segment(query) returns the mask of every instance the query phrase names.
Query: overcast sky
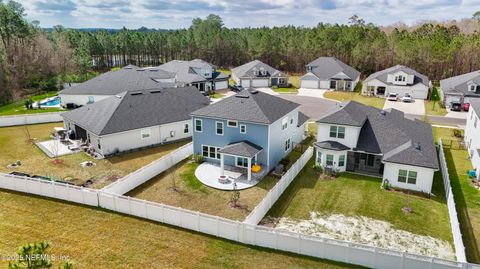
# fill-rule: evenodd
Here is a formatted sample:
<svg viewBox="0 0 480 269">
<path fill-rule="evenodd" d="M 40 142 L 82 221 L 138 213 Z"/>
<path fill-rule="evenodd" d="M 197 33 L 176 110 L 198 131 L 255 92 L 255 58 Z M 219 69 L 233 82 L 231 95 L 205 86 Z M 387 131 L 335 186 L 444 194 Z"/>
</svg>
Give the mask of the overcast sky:
<svg viewBox="0 0 480 269">
<path fill-rule="evenodd" d="M 189 27 L 194 17 L 204 17 L 211 13 L 220 15 L 227 27 L 241 27 L 278 26 L 292 24 L 298 26 L 313 26 L 320 22 L 335 23 L 346 23 L 351 15 L 356 14 L 366 21 L 379 25 L 386 25 L 401 21 L 409 24 L 424 20 L 432 20 L 459 19 L 469 17 L 476 11 L 480 9 L 480 0 L 307 0 L 177 0 L 114 0 L 108 1 L 93 0 L 17 0 L 25 6 L 28 20 L 39 20 L 42 27 L 49 27 L 60 24 L 66 27 L 81 28 L 120 28 L 124 26 L 128 28 L 137 28 L 144 26 L 151 28 L 173 29 Z"/>
</svg>

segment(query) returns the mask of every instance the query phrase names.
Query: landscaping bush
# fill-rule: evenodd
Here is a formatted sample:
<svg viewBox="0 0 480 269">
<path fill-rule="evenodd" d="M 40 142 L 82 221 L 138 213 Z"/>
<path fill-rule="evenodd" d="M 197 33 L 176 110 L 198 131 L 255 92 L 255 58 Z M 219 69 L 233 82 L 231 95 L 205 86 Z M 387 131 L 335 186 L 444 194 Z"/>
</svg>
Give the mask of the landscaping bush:
<svg viewBox="0 0 480 269">
<path fill-rule="evenodd" d="M 288 167 L 291 162 L 291 160 L 286 157 L 282 159 L 279 163 L 283 165 L 284 167 Z"/>
<path fill-rule="evenodd" d="M 197 163 L 200 164 L 204 162 L 204 158 L 203 156 L 198 154 L 194 154 L 193 156 L 193 160 Z"/>
<path fill-rule="evenodd" d="M 462 137 L 462 133 L 460 129 L 454 129 L 453 132 L 453 136 L 456 137 L 460 138 Z"/>
</svg>

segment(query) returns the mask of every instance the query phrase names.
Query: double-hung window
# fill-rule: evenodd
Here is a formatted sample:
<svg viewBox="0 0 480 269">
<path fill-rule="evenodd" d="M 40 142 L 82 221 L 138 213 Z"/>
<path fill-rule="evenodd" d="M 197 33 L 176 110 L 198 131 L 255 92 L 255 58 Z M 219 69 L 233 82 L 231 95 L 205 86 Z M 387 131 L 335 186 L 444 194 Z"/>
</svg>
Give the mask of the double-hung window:
<svg viewBox="0 0 480 269">
<path fill-rule="evenodd" d="M 345 127 L 337 126 L 332 126 L 334 125 L 330 126 L 330 131 L 329 136 L 332 138 L 338 138 L 342 139 L 345 138 Z"/>
<path fill-rule="evenodd" d="M 284 150 L 286 151 L 290 150 L 291 146 L 291 139 L 289 138 L 285 141 L 285 145 Z"/>
<path fill-rule="evenodd" d="M 415 171 L 409 171 L 401 169 L 400 168 L 398 178 L 398 182 L 413 184 L 416 184 L 417 174 L 417 172 Z"/>
<path fill-rule="evenodd" d="M 326 165 L 329 166 L 333 166 L 334 160 L 334 155 L 328 154 L 326 156 Z"/>
<path fill-rule="evenodd" d="M 248 159 L 246 158 L 240 157 L 236 157 L 236 166 L 241 167 L 249 168 L 248 167 Z"/>
<path fill-rule="evenodd" d="M 210 146 L 206 145 L 202 145 L 202 156 L 207 158 L 216 159 L 220 159 L 220 153 L 217 153 L 221 150 L 220 149 L 219 147 Z"/>
<path fill-rule="evenodd" d="M 345 155 L 340 155 L 339 158 L 338 166 L 341 167 L 345 166 Z"/>
<path fill-rule="evenodd" d="M 245 134 L 247 131 L 246 125 L 244 124 L 240 124 L 240 133 Z"/>
<path fill-rule="evenodd" d="M 203 130 L 203 123 L 201 119 L 195 119 L 195 131 L 198 132 L 202 132 Z"/>
<path fill-rule="evenodd" d="M 224 123 L 222 122 L 217 121 L 216 124 L 216 134 L 219 135 L 223 135 L 224 133 Z"/>
<path fill-rule="evenodd" d="M 287 129 L 288 125 L 288 118 L 286 117 L 287 118 L 283 118 L 282 121 L 282 130 L 283 130 Z"/>
<path fill-rule="evenodd" d="M 322 162 L 322 160 L 321 162 L 322 156 L 322 152 L 318 151 L 317 152 L 317 162 L 320 166 Z"/>
<path fill-rule="evenodd" d="M 184 130 L 183 130 L 185 134 L 188 133 L 189 133 L 189 124 L 187 123 L 185 124 L 184 125 Z"/>
</svg>

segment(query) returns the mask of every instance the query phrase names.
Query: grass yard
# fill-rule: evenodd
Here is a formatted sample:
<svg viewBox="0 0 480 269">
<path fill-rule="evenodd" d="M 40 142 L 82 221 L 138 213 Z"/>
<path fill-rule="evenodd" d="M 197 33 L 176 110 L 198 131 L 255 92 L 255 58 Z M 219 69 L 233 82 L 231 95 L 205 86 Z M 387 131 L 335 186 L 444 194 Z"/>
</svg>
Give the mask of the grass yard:
<svg viewBox="0 0 480 269">
<path fill-rule="evenodd" d="M 240 197 L 239 204 L 243 207 L 239 208 L 231 208 L 228 204 L 232 196 L 233 192 L 214 189 L 204 185 L 195 177 L 194 173 L 199 164 L 191 161 L 188 159 L 177 165 L 176 169 L 171 169 L 159 175 L 153 179 L 138 187 L 127 194 L 129 196 L 162 203 L 174 206 L 206 213 L 236 220 L 243 221 L 253 209 L 265 196 L 272 187 L 278 182 L 278 178 L 271 176 L 266 176 L 254 187 L 240 191 Z M 291 161 L 284 167 L 287 169 L 301 156 L 301 152 L 297 151 L 293 151 L 286 157 Z M 172 191 L 173 181 L 178 191 Z"/>
<path fill-rule="evenodd" d="M 272 90 L 278 93 L 287 94 L 298 94 L 298 89 L 294 87 L 290 87 L 292 88 L 272 88 Z"/>
<path fill-rule="evenodd" d="M 0 116 L 4 116 L 20 114 L 27 114 L 40 113 L 53 112 L 62 111 L 61 109 L 55 108 L 30 109 L 29 110 L 25 109 L 24 102 L 24 100 L 20 100 L 13 103 L 8 104 L 0 107 Z M 55 91 L 51 91 L 46 93 L 33 96 L 30 98 L 34 101 L 39 101 L 56 95 L 58 93 Z"/>
<path fill-rule="evenodd" d="M 480 191 L 474 188 L 470 183 L 468 176 L 467 171 L 471 169 L 471 163 L 468 158 L 468 154 L 466 150 L 459 150 L 444 148 L 452 187 L 456 204 L 462 234 L 467 256 L 468 262 L 480 263 Z M 453 133 L 452 129 L 442 128 L 433 128 L 436 138 L 440 137 L 446 140 L 460 140 L 459 138 L 453 137 Z"/>
<path fill-rule="evenodd" d="M 343 268 L 356 268 L 350 265 L 264 249 L 251 247 L 145 220 L 94 208 L 0 190 L 0 257 L 13 256 L 20 245 L 44 240 L 50 243 L 49 253 L 58 256 L 65 255 L 74 263 L 74 269 L 91 268 L 256 268 L 322 268 L 326 269 Z M 0 268 L 6 268 L 8 263 L 0 258 Z M 57 260 L 52 268 L 59 265 Z"/>
<path fill-rule="evenodd" d="M 339 101 L 344 102 L 351 100 L 353 100 L 363 104 L 375 107 L 381 109 L 383 109 L 385 101 L 385 98 L 364 96 L 357 92 L 332 91 L 327 91 L 323 94 L 325 98 L 331 99 Z"/>
<path fill-rule="evenodd" d="M 90 179 L 95 183 L 91 187 L 100 188 L 110 183 L 118 178 L 126 175 L 155 160 L 186 143 L 184 142 L 167 145 L 124 154 L 102 160 L 95 160 L 83 153 L 68 155 L 58 158 L 64 161 L 60 164 L 53 164 L 51 159 L 34 144 L 26 142 L 25 127 L 22 126 L 0 128 L 0 147 L 3 151 L 0 155 L 0 171 L 7 172 L 17 171 L 71 181 L 78 184 L 81 184 Z M 40 140 L 48 139 L 50 133 L 55 126 L 62 126 L 62 123 L 50 123 L 48 124 L 29 125 L 28 128 L 32 138 L 36 138 Z M 80 163 L 88 160 L 95 162 L 97 166 L 84 168 L 80 166 Z M 22 164 L 18 169 L 10 169 L 6 166 L 16 161 L 20 160 Z"/>
<path fill-rule="evenodd" d="M 408 195 L 398 192 L 392 192 L 380 189 L 381 179 L 347 173 L 342 173 L 339 178 L 331 180 L 321 180 L 312 167 L 314 161 L 313 157 L 296 179 L 290 185 L 267 215 L 273 217 L 286 217 L 296 219 L 310 219 L 310 212 L 317 212 L 321 214 L 342 214 L 348 216 L 365 216 L 373 219 L 387 221 L 396 229 L 405 230 L 417 234 L 430 236 L 452 242 L 448 213 L 443 191 L 443 185 L 440 173 L 436 174 L 434 181 L 433 192 L 436 196 L 432 198 L 426 198 L 414 195 Z M 408 197 L 408 205 L 414 210 L 412 214 L 404 214 L 401 209 L 406 203 Z"/>
<path fill-rule="evenodd" d="M 444 116 L 447 114 L 447 110 L 444 108 L 440 106 L 440 102 L 439 101 L 435 101 L 427 100 L 429 101 L 425 101 L 425 112 L 427 115 Z"/>
<path fill-rule="evenodd" d="M 219 99 L 225 97 L 225 94 L 219 93 L 220 92 L 215 92 L 209 96 L 210 98 Z"/>
</svg>

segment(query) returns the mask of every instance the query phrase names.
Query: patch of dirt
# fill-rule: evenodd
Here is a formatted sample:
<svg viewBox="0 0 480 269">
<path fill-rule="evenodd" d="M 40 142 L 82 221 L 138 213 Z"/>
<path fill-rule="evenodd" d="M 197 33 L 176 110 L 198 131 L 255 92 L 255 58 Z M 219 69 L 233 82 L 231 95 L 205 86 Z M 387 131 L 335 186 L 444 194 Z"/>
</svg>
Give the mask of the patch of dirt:
<svg viewBox="0 0 480 269">
<path fill-rule="evenodd" d="M 349 217 L 339 214 L 335 214 L 324 216 L 319 215 L 315 212 L 311 212 L 310 220 L 297 220 L 286 218 L 275 219 L 271 218 L 262 221 L 264 225 L 294 232 L 333 239 L 349 241 L 366 245 L 424 255 L 433 256 L 445 259 L 455 260 L 455 254 L 453 249 L 449 242 L 428 236 L 424 236 L 393 228 L 390 223 L 361 216 Z"/>
</svg>

